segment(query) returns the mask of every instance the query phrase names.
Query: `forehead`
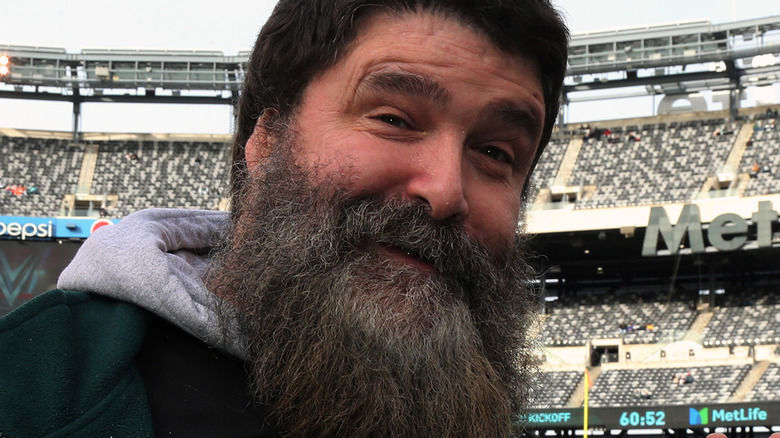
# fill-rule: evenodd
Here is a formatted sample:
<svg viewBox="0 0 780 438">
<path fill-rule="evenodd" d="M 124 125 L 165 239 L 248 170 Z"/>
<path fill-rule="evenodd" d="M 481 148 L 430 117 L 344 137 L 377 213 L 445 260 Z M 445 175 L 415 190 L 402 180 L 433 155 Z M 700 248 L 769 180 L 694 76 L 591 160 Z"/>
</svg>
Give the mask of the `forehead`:
<svg viewBox="0 0 780 438">
<path fill-rule="evenodd" d="M 425 63 L 440 67 L 452 66 L 462 62 L 477 61 L 483 68 L 508 80 L 514 80 L 522 76 L 524 80 L 533 79 L 541 85 L 538 63 L 533 59 L 519 53 L 512 54 L 502 50 L 482 31 L 449 14 L 429 11 L 391 13 L 382 11 L 375 11 L 360 19 L 357 26 L 356 37 L 348 47 L 341 61 L 347 59 L 353 62 L 374 63 L 401 61 Z"/>
</svg>

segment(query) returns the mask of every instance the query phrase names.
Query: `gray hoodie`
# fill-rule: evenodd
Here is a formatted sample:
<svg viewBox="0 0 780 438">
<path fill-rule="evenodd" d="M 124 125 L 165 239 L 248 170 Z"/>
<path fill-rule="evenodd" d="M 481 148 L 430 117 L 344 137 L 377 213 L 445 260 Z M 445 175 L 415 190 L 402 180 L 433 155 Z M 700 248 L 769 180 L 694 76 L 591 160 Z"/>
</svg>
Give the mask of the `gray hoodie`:
<svg viewBox="0 0 780 438">
<path fill-rule="evenodd" d="M 100 228 L 87 239 L 70 264 L 59 277 L 58 288 L 93 293 L 132 303 L 159 316 L 212 346 L 244 359 L 246 355 L 237 335 L 222 336 L 214 309 L 215 298 L 206 288 L 203 280 L 208 264 L 208 250 L 219 244 L 229 223 L 229 213 L 203 210 L 150 209 L 131 214 L 115 225 Z"/>
</svg>

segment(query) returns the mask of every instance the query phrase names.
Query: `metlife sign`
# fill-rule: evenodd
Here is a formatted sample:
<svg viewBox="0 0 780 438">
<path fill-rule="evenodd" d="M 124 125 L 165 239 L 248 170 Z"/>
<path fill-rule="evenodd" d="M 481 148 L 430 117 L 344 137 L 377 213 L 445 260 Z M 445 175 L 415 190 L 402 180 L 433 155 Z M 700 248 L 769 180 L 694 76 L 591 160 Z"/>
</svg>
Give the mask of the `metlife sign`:
<svg viewBox="0 0 780 438">
<path fill-rule="evenodd" d="M 112 219 L 55 218 L 49 218 L 14 216 L 0 216 L 0 239 L 29 240 L 46 240 L 80 238 L 86 238 L 95 230 L 103 226 L 115 224 L 118 220 Z"/>
<path fill-rule="evenodd" d="M 693 203 L 684 205 L 676 224 L 672 224 L 664 208 L 659 206 L 651 208 L 642 249 L 642 256 L 674 255 L 684 249 L 692 253 L 702 253 L 712 251 L 731 251 L 741 249 L 749 244 L 757 248 L 772 247 L 780 224 L 778 220 L 779 215 L 770 201 L 758 202 L 758 208 L 752 214 L 749 221 L 735 213 L 727 212 L 716 217 L 708 224 L 702 223 L 699 207 Z M 686 241 L 688 248 L 683 248 Z M 665 251 L 658 247 L 666 247 Z"/>
<path fill-rule="evenodd" d="M 736 425 L 758 422 L 759 425 L 765 424 L 769 417 L 769 413 L 765 410 L 758 406 L 752 406 L 748 407 L 742 407 L 730 409 L 705 407 L 700 409 L 693 408 L 689 408 L 689 425 L 694 426 L 700 425 L 704 426 L 712 424 L 725 425 L 731 424 Z"/>
</svg>

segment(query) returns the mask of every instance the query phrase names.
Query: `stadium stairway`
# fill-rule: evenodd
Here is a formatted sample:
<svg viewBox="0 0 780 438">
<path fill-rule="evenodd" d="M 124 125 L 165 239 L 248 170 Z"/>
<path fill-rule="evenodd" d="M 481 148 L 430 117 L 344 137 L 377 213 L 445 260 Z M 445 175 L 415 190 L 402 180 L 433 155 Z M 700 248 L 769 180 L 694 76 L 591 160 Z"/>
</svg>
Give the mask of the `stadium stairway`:
<svg viewBox="0 0 780 438">
<path fill-rule="evenodd" d="M 747 148 L 747 143 L 752 137 L 754 133 L 754 124 L 747 122 L 742 124 L 741 128 L 736 137 L 731 151 L 725 163 L 726 166 L 729 166 L 734 169 L 738 169 L 745 151 Z"/>
<path fill-rule="evenodd" d="M 90 193 L 91 188 L 99 151 L 99 145 L 93 144 L 88 144 L 85 148 L 85 152 L 79 177 L 77 192 L 82 193 Z"/>
<path fill-rule="evenodd" d="M 743 123 L 733 141 L 731 149 L 728 156 L 721 169 L 716 171 L 716 175 L 713 175 L 707 178 L 700 191 L 705 193 L 711 190 L 718 190 L 723 189 L 722 185 L 723 181 L 728 183 L 728 189 L 734 190 L 741 195 L 748 185 L 750 178 L 748 174 L 739 172 L 741 162 L 748 146 L 748 142 L 753 137 L 754 131 L 754 125 L 751 123 Z M 732 180 L 720 181 L 719 172 L 732 173 Z"/>
<path fill-rule="evenodd" d="M 584 374 L 583 377 L 577 386 L 574 390 L 566 405 L 567 408 L 574 408 L 581 407 L 584 402 L 585 380 Z M 601 367 L 589 367 L 588 370 L 590 382 L 590 386 L 592 387 L 594 382 L 597 380 L 602 371 Z"/>
<path fill-rule="evenodd" d="M 568 185 L 568 181 L 571 176 L 581 149 L 583 145 L 583 139 L 577 136 L 571 139 L 561 163 L 555 178 L 556 184 Z"/>
<path fill-rule="evenodd" d="M 753 367 L 737 388 L 732 396 L 728 401 L 730 403 L 741 402 L 754 387 L 767 370 L 771 362 L 768 360 L 758 361 Z"/>
<path fill-rule="evenodd" d="M 696 318 L 686 333 L 683 339 L 697 342 L 701 342 L 705 328 L 713 317 L 714 313 L 713 309 L 707 309 L 699 312 Z"/>
</svg>

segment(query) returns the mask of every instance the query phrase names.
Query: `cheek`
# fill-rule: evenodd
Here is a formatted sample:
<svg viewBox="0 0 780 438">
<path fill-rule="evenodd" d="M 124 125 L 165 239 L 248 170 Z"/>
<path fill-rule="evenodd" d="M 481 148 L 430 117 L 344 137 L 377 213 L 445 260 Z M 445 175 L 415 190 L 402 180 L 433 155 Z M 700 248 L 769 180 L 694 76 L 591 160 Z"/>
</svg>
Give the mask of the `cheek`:
<svg viewBox="0 0 780 438">
<path fill-rule="evenodd" d="M 406 183 L 411 177 L 407 159 L 402 154 L 384 149 L 379 146 L 368 143 L 366 147 L 351 151 L 349 165 L 345 173 L 349 176 L 348 186 L 360 195 L 386 195 L 391 196 L 401 194 Z"/>
<path fill-rule="evenodd" d="M 467 231 L 483 244 L 493 248 L 508 248 L 513 244 L 518 222 L 520 205 L 519 195 L 515 196 L 512 189 L 510 194 L 494 187 L 492 191 L 483 191 L 470 205 L 471 214 L 466 224 Z"/>
<path fill-rule="evenodd" d="M 347 133 L 333 131 L 329 133 L 322 132 L 315 138 L 321 139 L 316 143 L 304 141 L 298 156 L 298 163 L 314 171 L 315 179 L 329 182 L 338 187 L 354 191 L 357 195 L 380 194 L 391 194 L 405 176 L 404 169 L 410 167 L 404 165 L 402 155 L 389 150 L 382 142 L 364 133 L 351 131 Z"/>
</svg>

